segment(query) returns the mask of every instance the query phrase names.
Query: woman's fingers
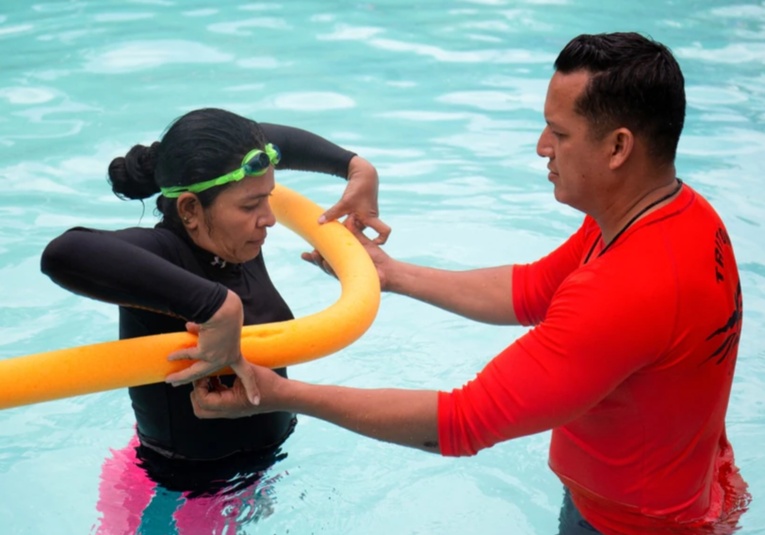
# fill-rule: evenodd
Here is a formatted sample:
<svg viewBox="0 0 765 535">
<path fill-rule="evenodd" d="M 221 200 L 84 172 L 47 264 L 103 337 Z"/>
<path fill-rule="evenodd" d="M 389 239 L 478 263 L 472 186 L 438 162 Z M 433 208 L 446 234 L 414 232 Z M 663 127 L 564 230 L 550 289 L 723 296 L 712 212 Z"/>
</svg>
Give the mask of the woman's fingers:
<svg viewBox="0 0 765 535">
<path fill-rule="evenodd" d="M 365 226 L 371 228 L 377 232 L 378 236 L 373 239 L 374 243 L 381 245 L 385 244 L 391 233 L 392 228 L 377 217 L 371 217 L 361 221 Z"/>
<path fill-rule="evenodd" d="M 189 383 L 199 379 L 205 378 L 215 373 L 221 369 L 219 366 L 212 365 L 204 361 L 198 360 L 190 366 L 181 371 L 170 374 L 165 378 L 165 382 L 177 386 Z"/>
</svg>

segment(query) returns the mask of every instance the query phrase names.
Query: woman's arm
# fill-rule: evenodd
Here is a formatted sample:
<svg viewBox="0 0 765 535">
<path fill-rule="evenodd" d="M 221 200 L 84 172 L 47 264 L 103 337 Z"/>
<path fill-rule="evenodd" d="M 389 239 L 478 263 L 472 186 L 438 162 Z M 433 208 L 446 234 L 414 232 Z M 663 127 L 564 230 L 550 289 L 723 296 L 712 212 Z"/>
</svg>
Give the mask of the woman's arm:
<svg viewBox="0 0 765 535">
<path fill-rule="evenodd" d="M 319 223 L 335 220 L 352 213 L 365 227 L 369 227 L 378 232 L 377 243 L 384 243 L 391 232 L 391 228 L 379 219 L 378 194 L 379 181 L 377 172 L 373 165 L 362 157 L 310 132 L 292 127 L 267 123 L 260 123 L 269 141 L 278 146 L 282 154 L 282 161 L 277 165 L 277 169 L 289 169 L 329 174 L 345 178 L 348 182 L 341 199 L 320 216 Z"/>
<path fill-rule="evenodd" d="M 356 154 L 341 147 L 322 137 L 305 130 L 288 126 L 269 123 L 259 123 L 267 137 L 268 141 L 276 145 L 281 150 L 281 160 L 276 169 L 287 169 L 320 173 L 333 175 L 344 179 L 348 178 L 349 164 Z"/>
<path fill-rule="evenodd" d="M 243 313 L 241 301 L 237 295 L 222 285 L 196 275 L 172 263 L 158 254 L 162 247 L 157 232 L 151 229 L 130 229 L 113 232 L 74 228 L 55 239 L 44 250 L 41 261 L 41 269 L 56 283 L 74 293 L 122 306 L 146 309 L 188 320 L 187 330 L 199 336 L 196 347 L 180 350 L 168 356 L 170 360 L 197 360 L 189 368 L 168 376 L 167 380 L 177 385 L 211 374 L 227 366 L 235 367 L 243 360 L 240 350 L 240 343 Z"/>
<path fill-rule="evenodd" d="M 82 228 L 73 228 L 50 242 L 43 252 L 41 260 L 41 270 L 60 286 L 76 294 L 119 305 L 146 309 L 200 323 L 209 320 L 226 299 L 227 289 L 222 285 L 200 277 L 168 261 L 159 254 L 162 246 L 153 229 L 130 229 L 119 231 L 105 231 Z"/>
</svg>

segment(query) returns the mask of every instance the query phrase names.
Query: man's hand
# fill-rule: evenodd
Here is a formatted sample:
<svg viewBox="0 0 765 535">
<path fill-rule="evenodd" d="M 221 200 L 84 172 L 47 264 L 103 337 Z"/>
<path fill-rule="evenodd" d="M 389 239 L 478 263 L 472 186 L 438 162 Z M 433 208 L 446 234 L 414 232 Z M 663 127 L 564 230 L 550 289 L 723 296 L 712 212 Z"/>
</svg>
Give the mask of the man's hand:
<svg viewBox="0 0 765 535">
<path fill-rule="evenodd" d="M 273 392 L 279 382 L 285 380 L 270 369 L 252 364 L 246 361 L 242 361 L 234 367 L 237 377 L 232 387 L 225 386 L 216 378 L 204 378 L 194 382 L 194 389 L 191 394 L 191 400 L 195 415 L 200 418 L 206 419 L 215 418 L 239 418 L 279 410 L 270 403 L 273 397 Z"/>
</svg>

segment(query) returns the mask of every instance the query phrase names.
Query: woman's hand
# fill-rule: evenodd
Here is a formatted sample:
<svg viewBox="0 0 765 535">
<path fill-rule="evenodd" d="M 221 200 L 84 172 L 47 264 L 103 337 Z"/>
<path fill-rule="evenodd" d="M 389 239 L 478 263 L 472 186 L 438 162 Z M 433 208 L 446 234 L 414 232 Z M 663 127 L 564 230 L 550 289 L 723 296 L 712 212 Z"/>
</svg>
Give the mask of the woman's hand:
<svg viewBox="0 0 765 535">
<path fill-rule="evenodd" d="M 213 374 L 221 369 L 229 366 L 234 367 L 244 361 L 241 352 L 241 333 L 243 321 L 243 312 L 241 300 L 235 293 L 229 290 L 225 301 L 212 317 L 206 322 L 202 324 L 187 322 L 186 327 L 189 333 L 198 334 L 198 342 L 196 347 L 176 351 L 168 356 L 168 360 L 195 360 L 193 364 L 184 370 L 168 375 L 165 380 L 175 386 L 188 383 Z"/>
<path fill-rule="evenodd" d="M 371 240 L 366 236 L 362 232 L 364 225 L 360 224 L 352 214 L 343 223 L 364 247 L 376 267 L 382 292 L 387 290 L 396 262 L 386 253 L 383 250 L 375 240 Z M 319 252 L 315 250 L 309 253 L 303 253 L 300 257 L 304 260 L 315 265 L 320 268 L 328 274 L 337 277 L 329 264 Z"/>
<path fill-rule="evenodd" d="M 351 159 L 348 170 L 347 185 L 341 199 L 320 217 L 319 224 L 339 219 L 346 215 L 353 215 L 361 225 L 361 230 L 369 226 L 379 234 L 373 241 L 378 244 L 384 244 L 387 240 L 392 229 L 379 219 L 378 196 L 378 175 L 374 165 L 358 155 Z"/>
<path fill-rule="evenodd" d="M 194 389 L 191 394 L 191 400 L 194 412 L 197 417 L 205 419 L 214 418 L 238 418 L 271 411 L 276 409 L 268 407 L 266 401 L 271 398 L 271 393 L 283 378 L 270 369 L 254 365 L 245 360 L 236 365 L 237 378 L 231 388 L 222 384 L 218 378 L 205 378 L 194 382 Z"/>
</svg>

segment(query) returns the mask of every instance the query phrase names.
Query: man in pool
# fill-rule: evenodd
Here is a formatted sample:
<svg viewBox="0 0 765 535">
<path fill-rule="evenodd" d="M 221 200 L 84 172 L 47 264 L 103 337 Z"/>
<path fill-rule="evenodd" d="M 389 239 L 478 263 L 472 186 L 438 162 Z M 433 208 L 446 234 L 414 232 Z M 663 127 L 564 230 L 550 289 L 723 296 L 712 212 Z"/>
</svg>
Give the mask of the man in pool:
<svg viewBox="0 0 765 535">
<path fill-rule="evenodd" d="M 684 77 L 667 47 L 634 33 L 576 36 L 558 55 L 544 105 L 546 125 L 537 144 L 537 154 L 546 159 L 556 199 L 584 213 L 583 225 L 559 247 L 536 263 L 454 272 L 394 261 L 348 222 L 376 263 L 382 287 L 482 322 L 535 326 L 487 364 L 474 380 L 451 392 L 386 389 L 372 390 L 308 384 L 283 378 L 267 369 L 247 364 L 233 388 L 223 388 L 215 380 L 197 380 L 192 397 L 195 413 L 201 418 L 233 417 L 282 410 L 312 415 L 374 438 L 451 456 L 472 455 L 499 442 L 552 429 L 549 465 L 565 485 L 560 534 L 615 534 L 731 532 L 749 499 L 726 436 L 725 421 L 742 325 L 742 296 L 734 253 L 723 223 L 708 202 L 676 176 L 675 155 L 685 116 Z M 305 258 L 327 268 L 315 251 Z"/>
</svg>

